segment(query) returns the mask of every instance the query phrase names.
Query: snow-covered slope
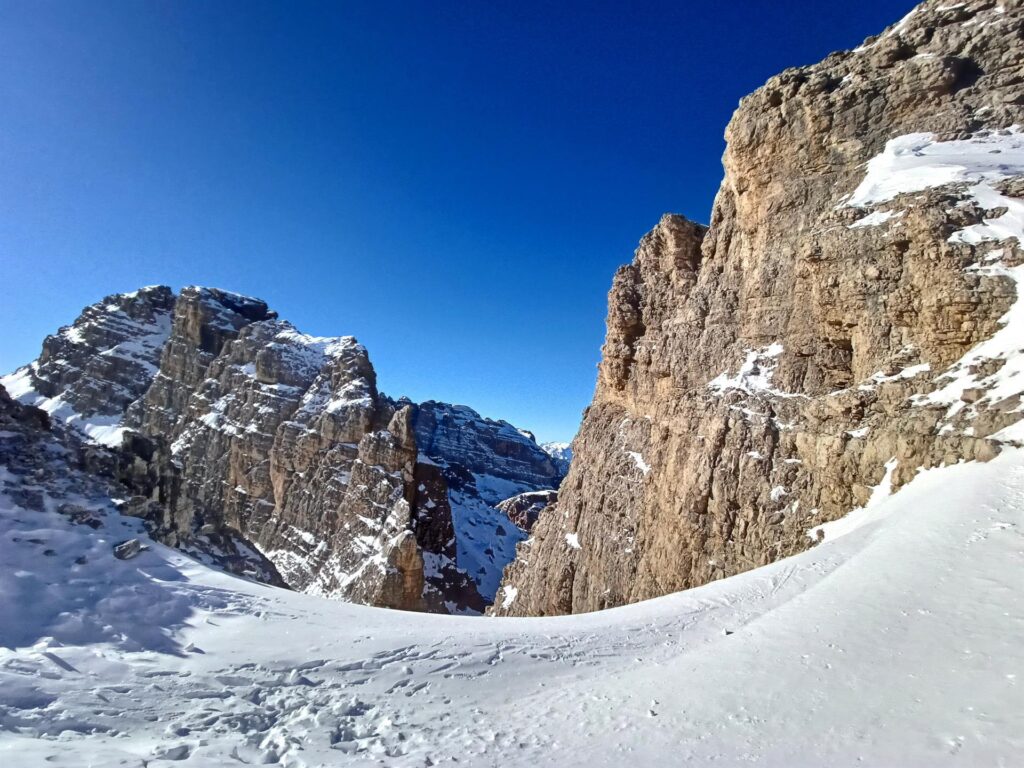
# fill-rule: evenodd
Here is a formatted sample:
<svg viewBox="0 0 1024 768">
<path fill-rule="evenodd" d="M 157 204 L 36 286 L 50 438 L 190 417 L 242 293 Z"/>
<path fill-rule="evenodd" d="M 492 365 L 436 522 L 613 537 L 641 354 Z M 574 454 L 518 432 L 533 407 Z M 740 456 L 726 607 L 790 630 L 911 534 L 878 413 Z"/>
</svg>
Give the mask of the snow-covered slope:
<svg viewBox="0 0 1024 768">
<path fill-rule="evenodd" d="M 858 766 L 1014 765 L 1024 750 L 1024 649 L 1018 641 L 1024 631 L 1024 450 L 1007 449 L 995 460 L 931 470 L 872 506 L 872 516 L 801 555 L 690 591 L 601 613 L 546 619 L 485 619 L 411 614 L 345 604 L 259 585 L 208 568 L 178 551 L 147 540 L 135 523 L 106 508 L 98 530 L 57 511 L 50 502 L 30 510 L 32 478 L 3 469 L 0 479 L 0 594 L 5 618 L 0 627 L 0 762 L 4 765 L 122 766 L 278 764 L 286 766 L 386 765 L 559 766 L 681 765 Z M 121 532 L 139 536 L 150 548 L 125 562 L 111 557 L 108 549 Z"/>
</svg>

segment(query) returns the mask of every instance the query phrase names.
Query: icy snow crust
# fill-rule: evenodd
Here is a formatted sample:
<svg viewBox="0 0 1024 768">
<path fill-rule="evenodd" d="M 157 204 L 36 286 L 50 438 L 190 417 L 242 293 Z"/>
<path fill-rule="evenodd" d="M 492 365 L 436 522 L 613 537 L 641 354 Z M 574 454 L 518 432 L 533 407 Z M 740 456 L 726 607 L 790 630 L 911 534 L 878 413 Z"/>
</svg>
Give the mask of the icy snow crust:
<svg viewBox="0 0 1024 768">
<path fill-rule="evenodd" d="M 693 590 L 607 612 L 547 619 L 479 619 L 405 613 L 355 606 L 262 586 L 209 569 L 179 552 L 146 540 L 136 523 L 109 511 L 101 530 L 72 524 L 53 511 L 30 512 L 13 503 L 14 476 L 0 476 L 0 595 L 7 620 L 0 628 L 0 757 L 3 765 L 121 766 L 278 764 L 291 767 L 356 765 L 589 766 L 716 764 L 871 766 L 1013 765 L 1024 749 L 1023 602 L 1020 597 L 1024 514 L 1024 451 L 1009 449 L 988 464 L 964 464 L 925 472 L 894 495 L 872 503 L 872 520 L 795 557 Z M 140 535 L 149 548 L 129 562 L 112 559 L 108 546 L 123 535 Z M 60 556 L 31 556 L 30 539 L 45 540 Z M 81 551 L 93 566 L 68 570 L 63 560 Z"/>
</svg>

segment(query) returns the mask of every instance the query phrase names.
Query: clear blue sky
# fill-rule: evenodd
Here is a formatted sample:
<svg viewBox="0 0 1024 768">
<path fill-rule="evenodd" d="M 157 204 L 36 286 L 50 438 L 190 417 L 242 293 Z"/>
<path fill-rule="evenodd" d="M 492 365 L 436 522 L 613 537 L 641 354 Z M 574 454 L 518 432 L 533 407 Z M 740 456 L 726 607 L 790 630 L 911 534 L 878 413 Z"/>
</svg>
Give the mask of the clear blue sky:
<svg viewBox="0 0 1024 768">
<path fill-rule="evenodd" d="M 37 356 L 41 339 L 103 295 L 154 283 L 211 285 L 259 296 L 304 331 L 320 335 L 354 334 L 368 347 L 384 392 L 470 404 L 488 417 L 505 418 L 545 439 L 570 439 L 592 394 L 612 274 L 663 212 L 676 211 L 705 223 L 721 177 L 722 132 L 739 98 L 787 66 L 812 63 L 835 49 L 850 48 L 908 12 L 911 0 L 672 3 L 580 2 L 209 2 L 0 0 L 0 370 L 7 371 Z"/>
</svg>

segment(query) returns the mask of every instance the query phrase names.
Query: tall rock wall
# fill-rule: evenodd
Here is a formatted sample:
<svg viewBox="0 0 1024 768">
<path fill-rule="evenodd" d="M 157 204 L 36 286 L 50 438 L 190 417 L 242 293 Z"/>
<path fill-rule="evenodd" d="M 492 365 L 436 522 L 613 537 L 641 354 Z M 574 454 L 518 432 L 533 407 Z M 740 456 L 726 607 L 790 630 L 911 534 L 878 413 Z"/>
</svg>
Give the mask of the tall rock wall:
<svg viewBox="0 0 1024 768">
<path fill-rule="evenodd" d="M 269 558 L 289 586 L 303 591 L 387 607 L 415 610 L 444 610 L 446 598 L 454 609 L 482 609 L 479 597 L 465 587 L 469 580 L 455 565 L 452 549 L 430 532 L 434 522 L 444 531 L 451 530 L 450 511 L 435 502 L 426 515 L 427 496 L 416 491 L 417 448 L 411 424 L 411 408 L 399 409 L 377 391 L 375 374 L 365 349 L 350 337 L 322 338 L 302 334 L 259 301 L 213 289 L 189 288 L 182 291 L 158 372 L 146 394 L 129 408 L 125 422 L 155 444 L 156 495 L 162 505 L 161 527 L 166 538 L 186 547 L 193 538 L 226 529 L 239 532 Z M 424 557 L 436 567 L 426 571 Z"/>
<path fill-rule="evenodd" d="M 667 215 L 641 243 L 632 262 L 617 272 L 609 298 L 608 328 L 595 396 L 573 445 L 574 459 L 555 506 L 542 517 L 505 575 L 496 613 L 539 615 L 589 611 L 658 596 L 746 570 L 809 547 L 829 529 L 818 527 L 868 503 L 874 492 L 899 488 L 922 467 L 992 457 L 1003 442 L 1021 441 L 1022 305 L 1016 303 L 1024 253 L 1024 135 L 1014 126 L 1024 124 L 1024 12 L 1021 1 L 953 3 L 925 2 L 894 26 L 853 51 L 833 54 L 819 64 L 785 71 L 742 101 L 726 131 L 725 175 L 707 228 Z"/>
</svg>

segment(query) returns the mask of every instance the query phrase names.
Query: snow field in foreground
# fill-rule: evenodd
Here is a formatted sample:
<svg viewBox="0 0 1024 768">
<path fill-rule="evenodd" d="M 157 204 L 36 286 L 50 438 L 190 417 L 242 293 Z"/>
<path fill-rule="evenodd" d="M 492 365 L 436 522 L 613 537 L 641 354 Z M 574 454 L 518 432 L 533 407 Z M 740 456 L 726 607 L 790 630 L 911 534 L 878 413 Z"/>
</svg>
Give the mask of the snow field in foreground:
<svg viewBox="0 0 1024 768">
<path fill-rule="evenodd" d="M 5 606 L 32 644 L 0 651 L 0 765 L 128 766 L 279 764 L 287 766 L 350 765 L 592 766 L 756 763 L 760 765 L 1012 765 L 1024 751 L 1024 693 L 1021 686 L 1024 625 L 1024 452 L 1009 449 L 988 464 L 964 464 L 923 473 L 897 493 L 871 504 L 871 520 L 801 555 L 705 587 L 596 614 L 544 619 L 488 619 L 410 614 L 343 604 L 253 584 L 207 568 L 159 544 L 130 561 L 103 560 L 93 544 L 78 539 L 117 530 L 119 517 L 113 512 L 101 530 L 67 525 L 57 513 L 27 512 L 3 496 L 1 554 L 7 564 L 29 537 L 61 536 L 62 546 L 87 548 L 104 568 L 88 573 L 94 589 L 122 595 L 124 620 L 140 609 L 138 598 L 176 608 L 136 617 L 152 626 L 126 644 L 117 633 L 52 638 L 55 617 L 18 603 Z M 75 620 L 77 585 L 47 557 L 23 558 L 0 574 L 0 595 L 27 577 L 44 586 L 64 622 Z"/>
</svg>

